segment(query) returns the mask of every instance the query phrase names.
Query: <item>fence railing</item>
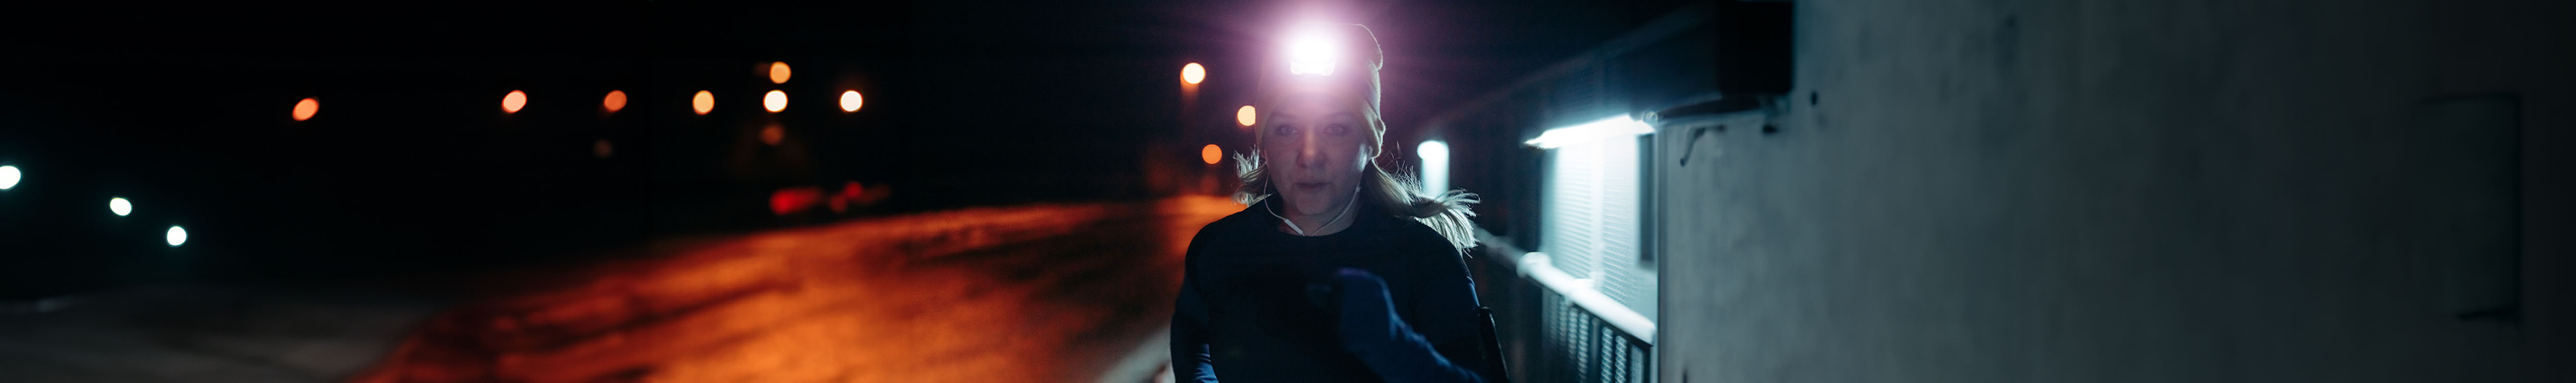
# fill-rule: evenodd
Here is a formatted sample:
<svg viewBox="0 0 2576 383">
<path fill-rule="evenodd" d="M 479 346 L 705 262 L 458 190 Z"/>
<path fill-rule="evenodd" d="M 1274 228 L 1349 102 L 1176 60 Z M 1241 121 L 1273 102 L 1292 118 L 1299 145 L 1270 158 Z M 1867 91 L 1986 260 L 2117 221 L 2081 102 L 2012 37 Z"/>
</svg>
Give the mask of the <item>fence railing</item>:
<svg viewBox="0 0 2576 383">
<path fill-rule="evenodd" d="M 1481 232 L 1486 245 L 1477 268 L 1487 302 L 1495 310 L 1497 329 L 1514 382 L 1655 383 L 1654 322 L 1592 289 L 1587 280 L 1573 278 L 1549 264 L 1546 254 L 1519 250 L 1506 241 Z"/>
</svg>

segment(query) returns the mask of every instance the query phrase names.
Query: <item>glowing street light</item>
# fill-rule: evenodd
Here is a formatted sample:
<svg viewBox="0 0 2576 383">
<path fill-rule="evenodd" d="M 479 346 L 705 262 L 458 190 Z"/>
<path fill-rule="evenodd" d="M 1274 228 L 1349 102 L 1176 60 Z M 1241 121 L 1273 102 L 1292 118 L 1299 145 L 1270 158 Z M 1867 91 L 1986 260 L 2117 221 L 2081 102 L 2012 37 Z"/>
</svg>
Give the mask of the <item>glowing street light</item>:
<svg viewBox="0 0 2576 383">
<path fill-rule="evenodd" d="M 514 113 L 521 110 L 527 102 L 527 95 L 523 92 L 518 90 L 514 90 L 505 95 L 502 101 L 501 106 L 505 113 Z"/>
<path fill-rule="evenodd" d="M 603 98 L 602 105 L 607 111 L 613 113 L 622 109 L 627 103 L 627 95 L 619 90 L 612 90 Z"/>
<path fill-rule="evenodd" d="M 173 225 L 169 228 L 165 235 L 165 241 L 171 246 L 176 247 L 181 245 L 187 241 L 188 235 L 185 229 L 180 226 Z"/>
<path fill-rule="evenodd" d="M 1256 119 L 1257 115 L 1255 107 L 1247 105 L 1238 109 L 1236 116 L 1237 121 L 1240 125 L 1248 127 L 1256 124 Z"/>
<path fill-rule="evenodd" d="M 1435 140 L 1426 140 L 1419 145 L 1416 151 L 1421 159 L 1421 178 L 1425 194 L 1438 195 L 1448 190 L 1449 166 L 1449 149 L 1444 142 Z"/>
<path fill-rule="evenodd" d="M 764 95 L 763 102 L 765 109 L 770 112 L 775 113 L 783 111 L 787 106 L 788 99 L 784 92 L 776 89 L 768 92 Z"/>
<path fill-rule="evenodd" d="M 18 184 L 22 177 L 21 170 L 14 166 L 0 166 L 0 190 L 7 190 Z"/>
<path fill-rule="evenodd" d="M 773 62 L 768 71 L 768 76 L 770 80 L 777 84 L 782 84 L 790 79 L 792 72 L 789 66 L 783 62 Z"/>
<path fill-rule="evenodd" d="M 848 90 L 843 93 L 839 99 L 840 108 L 846 112 L 854 112 L 860 109 L 863 105 L 863 96 L 858 92 L 854 90 Z"/>
<path fill-rule="evenodd" d="M 713 109 L 715 100 L 710 91 L 705 90 L 701 90 L 692 97 L 692 107 L 696 114 L 701 115 L 708 115 Z"/>
<path fill-rule="evenodd" d="M 123 198 L 112 198 L 109 202 L 109 208 L 111 212 L 118 216 L 125 216 L 129 215 L 133 207 L 129 201 Z"/>
<path fill-rule="evenodd" d="M 1189 63 L 1182 69 L 1181 77 L 1185 84 L 1198 84 L 1202 82 L 1206 75 L 1205 67 L 1197 63 Z"/>
<path fill-rule="evenodd" d="M 297 121 L 302 121 L 307 120 L 315 116 L 318 112 L 318 101 L 313 98 L 304 98 L 295 105 L 292 110 L 292 118 Z"/>
<path fill-rule="evenodd" d="M 1216 164 L 1222 160 L 1222 150 L 1216 144 L 1208 144 L 1203 147 L 1201 153 L 1203 162 L 1211 165 Z"/>
</svg>

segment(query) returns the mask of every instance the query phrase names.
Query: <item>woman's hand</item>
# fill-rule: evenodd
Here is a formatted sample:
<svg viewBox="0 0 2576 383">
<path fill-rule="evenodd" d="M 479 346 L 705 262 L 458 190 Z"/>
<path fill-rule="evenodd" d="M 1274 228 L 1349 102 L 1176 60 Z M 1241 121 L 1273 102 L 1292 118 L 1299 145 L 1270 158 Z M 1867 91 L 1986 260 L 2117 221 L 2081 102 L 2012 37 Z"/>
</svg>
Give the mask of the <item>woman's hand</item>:
<svg viewBox="0 0 2576 383">
<path fill-rule="evenodd" d="M 1407 335 L 1401 319 L 1396 316 L 1385 281 L 1372 273 L 1358 268 L 1340 268 L 1331 275 L 1332 289 L 1320 298 L 1329 299 L 1337 311 L 1337 332 L 1345 348 L 1366 358 L 1369 350 L 1381 348 L 1376 346 L 1399 340 Z"/>
</svg>

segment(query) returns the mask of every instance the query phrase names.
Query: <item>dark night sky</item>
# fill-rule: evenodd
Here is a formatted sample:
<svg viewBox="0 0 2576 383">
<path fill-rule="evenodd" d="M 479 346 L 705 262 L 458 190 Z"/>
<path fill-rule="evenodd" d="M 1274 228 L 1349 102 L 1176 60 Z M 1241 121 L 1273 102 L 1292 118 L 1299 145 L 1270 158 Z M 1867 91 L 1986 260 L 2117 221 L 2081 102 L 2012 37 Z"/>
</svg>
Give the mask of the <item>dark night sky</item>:
<svg viewBox="0 0 2576 383">
<path fill-rule="evenodd" d="M 16 9 L 0 21 L 10 25 L 9 76 L 0 79 L 0 107 L 15 118 L 0 130 L 0 160 L 27 168 L 31 187 L 12 191 L 3 229 L 25 246 L 1 258 L 16 267 L 116 270 L 35 285 L 157 278 L 220 269 L 412 267 L 405 259 L 464 259 L 461 265 L 590 250 L 674 236 L 790 225 L 760 209 L 766 193 L 779 187 L 856 180 L 898 190 L 881 213 L 985 204 L 1135 197 L 1111 185 L 1134 183 L 1141 156 L 1168 150 L 1172 161 L 1193 161 L 1198 144 L 1246 142 L 1230 121 L 1232 108 L 1248 100 L 1248 59 L 1291 9 L 1269 2 L 866 2 L 788 7 L 665 1 L 552 8 L 454 3 L 348 3 L 306 6 L 108 4 Z M 1617 2 L 1434 1 L 1324 5 L 1375 29 L 1390 63 L 1384 74 L 1391 139 L 1403 139 L 1421 119 L 1600 42 L 1673 6 L 1671 1 Z M 176 251 L 153 242 L 107 245 L 162 228 L 157 222 L 186 222 L 204 241 Z M 1203 62 L 1212 69 L 1195 109 L 1183 111 L 1176 72 L 1187 62 Z M 760 148 L 752 136 L 766 120 L 787 126 L 795 150 Z M 748 106 L 767 88 L 797 95 L 787 112 L 771 117 Z M 688 94 L 700 88 L 719 94 L 719 112 L 702 118 L 686 111 Z M 866 92 L 866 110 L 843 115 L 826 96 L 851 87 Z M 137 199 L 137 217 L 109 217 L 97 211 L 109 194 Z M 600 114 L 597 96 L 610 88 L 629 92 L 633 106 L 613 115 Z M 500 95 L 516 88 L 532 94 L 529 110 L 506 115 L 495 108 Z M 758 68 L 775 59 L 796 66 L 795 80 L 769 85 Z M 294 122 L 287 112 L 303 96 L 325 101 L 315 121 Z M 619 160 L 599 161 L 587 149 L 600 139 L 619 143 Z"/>
</svg>

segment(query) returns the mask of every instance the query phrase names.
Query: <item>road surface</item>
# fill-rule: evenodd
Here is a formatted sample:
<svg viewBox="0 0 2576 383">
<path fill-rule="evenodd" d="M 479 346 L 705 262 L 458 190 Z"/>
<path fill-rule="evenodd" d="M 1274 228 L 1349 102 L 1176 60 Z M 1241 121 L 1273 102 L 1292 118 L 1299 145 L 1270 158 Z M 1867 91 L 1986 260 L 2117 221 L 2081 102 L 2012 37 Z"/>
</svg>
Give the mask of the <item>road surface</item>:
<svg viewBox="0 0 2576 383">
<path fill-rule="evenodd" d="M 1158 346 L 1188 238 L 1200 226 L 1242 207 L 1217 197 L 1184 197 L 1152 202 L 983 208 L 861 220 L 824 226 L 768 232 L 715 241 L 647 260 L 602 265 L 562 275 L 558 286 L 448 309 L 406 337 L 388 358 L 350 380 L 364 382 L 1015 382 L 1152 381 L 1164 362 Z"/>
</svg>

